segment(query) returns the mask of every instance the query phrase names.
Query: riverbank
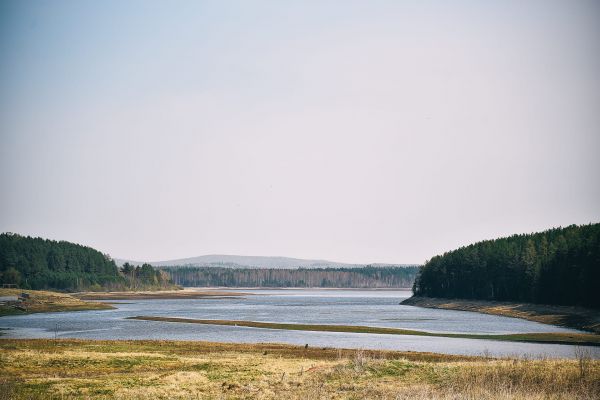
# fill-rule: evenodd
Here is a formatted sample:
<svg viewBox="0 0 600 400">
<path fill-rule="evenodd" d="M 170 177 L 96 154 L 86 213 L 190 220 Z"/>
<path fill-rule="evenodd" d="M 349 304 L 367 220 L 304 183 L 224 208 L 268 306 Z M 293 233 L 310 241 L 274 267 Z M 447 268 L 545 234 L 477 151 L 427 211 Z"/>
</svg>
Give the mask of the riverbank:
<svg viewBox="0 0 600 400">
<path fill-rule="evenodd" d="M 174 299 L 193 299 L 216 298 L 224 298 L 244 296 L 248 293 L 209 289 L 184 289 L 173 291 L 140 291 L 118 292 L 86 292 L 74 293 L 71 295 L 81 300 L 121 300 Z"/>
<path fill-rule="evenodd" d="M 493 359 L 482 357 L 453 356 L 427 353 L 325 349 L 275 344 L 233 344 L 201 342 L 151 341 L 26 340 L 0 339 L 0 399 L 38 399 L 57 398 L 114 399 L 152 398 L 187 399 L 193 398 L 286 399 L 324 398 L 331 399 L 364 398 L 391 399 L 449 399 L 466 398 L 489 399 L 588 399 L 600 397 L 600 361 L 590 360 L 583 351 L 578 360 Z"/>
<path fill-rule="evenodd" d="M 17 289 L 0 289 L 0 297 L 8 299 L 0 303 L 0 316 L 51 312 L 74 311 L 114 309 L 111 305 L 98 302 L 90 302 L 79 299 L 68 294 L 55 292 Z M 23 293 L 27 296 L 22 297 Z"/>
<path fill-rule="evenodd" d="M 416 297 L 414 296 L 401 302 L 402 305 L 408 305 L 421 307 L 463 311 L 469 311 L 502 316 L 524 319 L 541 323 L 555 325 L 589 331 L 600 335 L 600 311 L 577 307 L 548 305 L 525 303 L 502 302 L 475 300 Z"/>
<path fill-rule="evenodd" d="M 490 335 L 489 334 L 437 333 L 422 331 L 393 328 L 347 325 L 304 324 L 263 322 L 239 320 L 205 320 L 171 317 L 145 316 L 127 317 L 136 320 L 213 325 L 260 328 L 265 329 L 334 332 L 403 335 L 438 337 L 495 340 L 555 344 L 565 344 L 585 346 L 600 346 L 600 335 L 571 333 L 533 333 Z"/>
</svg>

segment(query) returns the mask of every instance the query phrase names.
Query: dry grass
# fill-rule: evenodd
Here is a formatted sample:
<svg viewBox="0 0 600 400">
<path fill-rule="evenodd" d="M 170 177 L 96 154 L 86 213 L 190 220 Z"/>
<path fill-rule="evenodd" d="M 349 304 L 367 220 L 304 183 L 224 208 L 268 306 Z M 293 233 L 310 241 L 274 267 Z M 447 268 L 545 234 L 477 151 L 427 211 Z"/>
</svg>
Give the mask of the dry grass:
<svg viewBox="0 0 600 400">
<path fill-rule="evenodd" d="M 18 289 L 0 289 L 0 296 L 18 296 L 22 293 L 28 293 L 30 297 L 24 302 L 20 303 L 18 308 L 11 304 L 5 305 L 0 305 L 0 316 L 5 315 L 25 314 L 32 313 L 48 312 L 69 311 L 92 310 L 113 309 L 111 305 L 95 302 L 87 302 L 76 298 L 68 294 L 55 292 Z"/>
<path fill-rule="evenodd" d="M 76 398 L 107 399 L 281 399 L 572 399 L 600 399 L 600 362 L 585 357 L 581 360 L 539 360 L 493 359 L 405 352 L 317 349 L 275 344 L 258 345 L 160 341 L 0 340 L 0 399 L 72 399 Z"/>
</svg>

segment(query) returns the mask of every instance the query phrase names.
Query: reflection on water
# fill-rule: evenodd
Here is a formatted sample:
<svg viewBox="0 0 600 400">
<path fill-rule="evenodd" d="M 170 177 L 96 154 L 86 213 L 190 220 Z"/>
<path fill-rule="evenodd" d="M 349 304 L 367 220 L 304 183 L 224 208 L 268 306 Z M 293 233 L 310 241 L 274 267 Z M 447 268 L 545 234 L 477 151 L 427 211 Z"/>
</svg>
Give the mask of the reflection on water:
<svg viewBox="0 0 600 400">
<path fill-rule="evenodd" d="M 115 302 L 116 310 L 71 312 L 5 317 L 0 318 L 0 328 L 11 328 L 7 333 L 8 337 L 30 338 L 57 337 L 100 339 L 151 339 L 200 340 L 234 342 L 279 342 L 324 347 L 366 348 L 423 351 L 460 354 L 481 354 L 485 352 L 498 355 L 574 357 L 574 346 L 500 342 L 496 341 L 442 338 L 414 336 L 272 330 L 267 329 L 130 320 L 124 318 L 138 315 L 209 319 L 227 319 L 274 322 L 357 325 L 389 327 L 441 332 L 478 333 L 570 332 L 577 331 L 516 319 L 468 312 L 429 309 L 399 305 L 400 301 L 411 295 L 410 291 L 372 290 L 243 290 L 253 294 L 242 298 L 206 299 L 143 300 Z M 592 348 L 595 357 L 600 357 L 597 348 Z"/>
</svg>

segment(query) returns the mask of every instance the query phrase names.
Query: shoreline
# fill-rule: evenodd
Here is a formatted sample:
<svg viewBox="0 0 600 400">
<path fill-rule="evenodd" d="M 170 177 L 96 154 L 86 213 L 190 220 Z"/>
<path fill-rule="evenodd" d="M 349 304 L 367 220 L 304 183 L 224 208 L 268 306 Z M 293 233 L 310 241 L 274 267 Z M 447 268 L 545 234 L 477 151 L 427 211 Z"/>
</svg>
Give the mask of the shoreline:
<svg viewBox="0 0 600 400">
<path fill-rule="evenodd" d="M 590 332 L 596 335 L 600 334 L 600 311 L 579 307 L 510 302 L 458 299 L 419 297 L 414 296 L 404 300 L 399 304 L 427 308 L 474 312 L 516 318 Z"/>
<path fill-rule="evenodd" d="M 412 287 L 368 287 L 364 288 L 358 287 L 289 287 L 291 286 L 283 287 L 277 287 L 271 286 L 259 287 L 231 286 L 233 287 L 223 286 L 209 286 L 205 287 L 195 286 L 185 286 L 184 289 L 220 290 L 325 290 L 348 291 L 412 291 Z"/>
<path fill-rule="evenodd" d="M 209 289 L 203 290 L 191 290 L 191 287 L 186 289 L 173 291 L 138 291 L 116 292 L 87 292 L 71 293 L 72 296 L 81 300 L 135 300 L 158 299 L 197 299 L 216 298 L 214 299 L 224 298 L 241 297 L 249 295 L 250 293 Z"/>
<path fill-rule="evenodd" d="M 37 313 L 65 312 L 78 311 L 103 310 L 115 309 L 115 307 L 106 303 L 86 301 L 77 298 L 69 294 L 56 292 L 18 289 L 3 289 L 0 289 L 0 296 L 15 298 L 0 304 L 0 317 L 12 315 L 23 315 Z M 21 294 L 27 294 L 28 298 L 20 298 Z"/>
<path fill-rule="evenodd" d="M 74 345 L 88 346 L 92 349 L 105 345 L 126 349 L 130 346 L 149 346 L 158 351 L 170 347 L 183 353 L 192 351 L 221 353 L 236 352 L 251 353 L 267 351 L 270 355 L 331 360 L 350 356 L 358 352 L 370 357 L 390 359 L 404 359 L 414 361 L 439 362 L 444 361 L 478 361 L 490 359 L 502 359 L 506 357 L 494 357 L 483 355 L 467 355 L 380 349 L 361 349 L 337 347 L 306 346 L 273 342 L 248 343 L 238 342 L 221 342 L 198 340 L 134 339 L 130 340 L 116 339 L 88 339 L 66 338 L 51 339 L 35 338 L 0 338 L 0 349 L 22 345 L 34 348 L 41 348 L 47 345 L 51 345 L 68 350 L 69 346 Z"/>
<path fill-rule="evenodd" d="M 556 344 L 586 346 L 600 346 L 600 335 L 581 333 L 532 333 L 510 334 L 498 334 L 494 335 L 484 334 L 440 333 L 435 333 L 423 331 L 402 329 L 353 325 L 300 324 L 292 323 L 281 323 L 235 320 L 207 320 L 171 317 L 147 316 L 134 316 L 126 319 L 135 320 L 162 322 L 228 326 L 267 329 L 326 332 L 355 333 L 378 334 L 404 335 L 469 339 L 477 339 L 549 344 Z"/>
<path fill-rule="evenodd" d="M 188 299 L 227 298 L 249 296 L 264 295 L 244 291 L 258 290 L 267 291 L 271 290 L 276 291 L 280 290 L 289 291 L 314 290 L 333 291 L 409 291 L 413 289 L 409 288 L 340 288 L 326 287 L 328 288 L 312 287 L 184 287 L 183 289 L 177 290 L 145 291 L 125 291 L 103 292 L 80 292 L 70 293 L 70 295 L 81 300 L 118 300 L 173 299 Z"/>
</svg>

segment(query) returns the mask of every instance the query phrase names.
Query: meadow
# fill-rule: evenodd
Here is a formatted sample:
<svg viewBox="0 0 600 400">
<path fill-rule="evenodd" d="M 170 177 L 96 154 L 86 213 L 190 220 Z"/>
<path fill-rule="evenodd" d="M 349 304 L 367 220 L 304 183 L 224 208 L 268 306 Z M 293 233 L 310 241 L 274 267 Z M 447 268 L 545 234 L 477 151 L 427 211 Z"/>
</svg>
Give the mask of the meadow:
<svg viewBox="0 0 600 400">
<path fill-rule="evenodd" d="M 171 341 L 94 341 L 63 339 L 54 340 L 0 339 L 0 399 L 281 399 L 535 399 L 600 399 L 600 361 L 591 359 L 588 348 L 577 348 L 577 359 L 567 360 L 514 358 L 494 359 L 486 356 L 474 357 L 407 352 L 328 349 L 272 344 L 235 344 Z"/>
</svg>

